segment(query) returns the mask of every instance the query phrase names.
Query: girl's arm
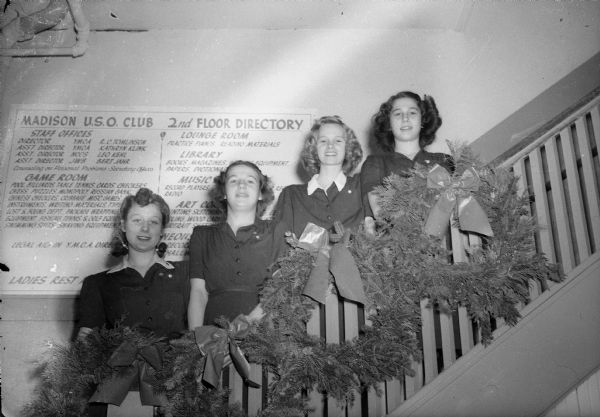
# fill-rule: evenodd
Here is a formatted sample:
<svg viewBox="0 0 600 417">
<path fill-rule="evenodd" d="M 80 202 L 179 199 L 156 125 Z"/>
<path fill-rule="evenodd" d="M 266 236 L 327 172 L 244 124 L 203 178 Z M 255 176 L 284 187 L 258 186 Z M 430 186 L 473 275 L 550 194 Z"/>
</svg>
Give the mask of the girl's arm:
<svg viewBox="0 0 600 417">
<path fill-rule="evenodd" d="M 372 213 L 372 218 L 377 218 L 380 208 L 378 201 L 378 196 L 376 192 L 375 191 L 371 191 L 367 193 L 367 196 L 368 200 Z"/>
<path fill-rule="evenodd" d="M 88 327 L 81 327 L 78 332 L 77 336 L 77 340 L 84 340 L 86 337 L 93 329 L 92 329 Z"/>
<path fill-rule="evenodd" d="M 188 307 L 188 326 L 190 330 L 203 325 L 205 311 L 208 299 L 208 292 L 207 292 L 204 279 L 196 278 L 190 278 L 190 297 Z"/>
<path fill-rule="evenodd" d="M 361 193 L 363 196 L 363 205 L 365 209 L 365 230 L 369 233 L 375 235 L 375 224 L 374 219 L 376 219 L 380 210 L 377 193 L 373 189 L 382 183 L 383 168 L 379 159 L 369 155 L 362 167 L 360 175 L 361 183 Z"/>
<path fill-rule="evenodd" d="M 261 304 L 258 304 L 247 316 L 246 314 L 246 318 L 251 324 L 255 324 L 261 321 L 265 314 L 264 310 L 262 308 Z"/>
</svg>

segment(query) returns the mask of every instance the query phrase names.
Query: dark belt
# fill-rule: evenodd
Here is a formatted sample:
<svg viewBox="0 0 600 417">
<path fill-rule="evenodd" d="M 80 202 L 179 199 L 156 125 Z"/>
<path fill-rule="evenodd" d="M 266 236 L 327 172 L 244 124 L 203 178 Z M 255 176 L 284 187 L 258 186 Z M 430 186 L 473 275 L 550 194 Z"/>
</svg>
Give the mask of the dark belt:
<svg viewBox="0 0 600 417">
<path fill-rule="evenodd" d="M 258 292 L 255 290 L 237 288 L 233 288 L 231 289 L 218 289 L 213 291 L 209 291 L 209 296 L 217 296 L 222 295 L 228 293 L 244 293 L 255 294 Z"/>
</svg>

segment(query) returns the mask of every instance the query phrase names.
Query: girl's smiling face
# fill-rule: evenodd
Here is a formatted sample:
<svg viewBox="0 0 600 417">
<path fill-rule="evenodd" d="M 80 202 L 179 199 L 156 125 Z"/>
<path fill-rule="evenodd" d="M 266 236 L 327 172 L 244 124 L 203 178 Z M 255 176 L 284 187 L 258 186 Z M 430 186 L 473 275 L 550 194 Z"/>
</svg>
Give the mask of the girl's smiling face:
<svg viewBox="0 0 600 417">
<path fill-rule="evenodd" d="M 127 218 L 121 221 L 121 230 L 125 233 L 130 251 L 132 250 L 140 252 L 154 251 L 160 240 L 163 229 L 162 222 L 162 214 L 159 208 L 156 204 L 150 204 L 143 206 L 133 203 L 127 214 Z"/>
<path fill-rule="evenodd" d="M 225 192 L 227 200 L 228 210 L 245 209 L 251 209 L 256 210 L 258 201 L 261 197 L 260 190 L 260 181 L 259 174 L 251 167 L 244 165 L 236 165 L 228 170 L 225 182 Z"/>
<path fill-rule="evenodd" d="M 393 135 L 396 141 L 408 142 L 418 140 L 420 135 L 422 119 L 420 108 L 414 99 L 407 97 L 397 98 L 393 103 L 390 115 L 390 124 Z"/>
<path fill-rule="evenodd" d="M 328 124 L 324 124 L 320 127 L 316 144 L 318 157 L 321 165 L 327 165 L 342 166 L 345 158 L 346 144 L 346 136 L 345 131 L 342 126 L 330 123 Z"/>
</svg>

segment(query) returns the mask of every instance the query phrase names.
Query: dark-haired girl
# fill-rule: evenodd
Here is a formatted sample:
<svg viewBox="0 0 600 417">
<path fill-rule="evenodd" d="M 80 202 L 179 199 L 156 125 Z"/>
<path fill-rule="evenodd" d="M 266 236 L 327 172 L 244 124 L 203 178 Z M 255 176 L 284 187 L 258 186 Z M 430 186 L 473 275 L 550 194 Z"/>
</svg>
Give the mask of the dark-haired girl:
<svg viewBox="0 0 600 417">
<path fill-rule="evenodd" d="M 191 291 L 188 312 L 188 321 L 190 329 L 203 325 L 214 324 L 214 320 L 222 316 L 230 320 L 241 314 L 247 315 L 250 321 L 256 321 L 262 317 L 262 311 L 259 306 L 258 290 L 265 279 L 271 272 L 271 267 L 285 246 L 284 231 L 268 221 L 261 220 L 260 216 L 274 197 L 270 181 L 255 164 L 247 161 L 236 161 L 231 164 L 215 178 L 212 194 L 214 203 L 225 213 L 225 221 L 216 225 L 194 227 L 190 242 L 190 275 Z"/>
<path fill-rule="evenodd" d="M 377 186 L 382 184 L 384 178 L 393 173 L 402 176 L 407 176 L 417 163 L 428 168 L 438 164 L 452 172 L 454 168 L 454 163 L 450 155 L 442 153 L 430 153 L 424 149 L 435 141 L 435 135 L 442 123 L 435 101 L 431 96 L 424 95 L 423 98 L 411 91 L 403 91 L 392 96 L 385 102 L 381 104 L 379 111 L 373 116 L 373 131 L 376 142 L 383 152 L 368 157 L 362 167 L 361 174 L 362 191 L 367 195 L 369 203 L 375 217 L 378 212 L 377 196 L 373 190 Z"/>
</svg>

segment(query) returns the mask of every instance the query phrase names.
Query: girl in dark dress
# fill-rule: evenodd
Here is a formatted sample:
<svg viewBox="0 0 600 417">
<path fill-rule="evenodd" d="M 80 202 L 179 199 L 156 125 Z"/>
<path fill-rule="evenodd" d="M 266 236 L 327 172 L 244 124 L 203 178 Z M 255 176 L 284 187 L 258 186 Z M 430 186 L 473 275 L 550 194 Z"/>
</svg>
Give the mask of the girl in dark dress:
<svg viewBox="0 0 600 417">
<path fill-rule="evenodd" d="M 313 178 L 306 184 L 296 184 L 285 187 L 279 197 L 275 210 L 275 220 L 284 224 L 287 230 L 299 237 L 309 221 L 330 231 L 335 221 L 341 222 L 345 228 L 356 229 L 364 219 L 363 200 L 359 176 L 350 176 L 362 159 L 362 149 L 353 131 L 337 116 L 325 116 L 316 120 L 309 134 L 307 135 L 301 157 L 302 165 Z"/>
<path fill-rule="evenodd" d="M 137 326 L 140 330 L 152 332 L 158 336 L 178 336 L 180 332 L 185 331 L 186 310 L 189 287 L 185 274 L 177 267 L 161 258 L 165 248 L 158 249 L 163 230 L 169 221 L 170 209 L 162 197 L 145 188 L 141 188 L 136 194 L 127 196 L 122 203 L 120 210 L 120 226 L 122 237 L 115 241 L 111 253 L 115 256 L 122 257 L 120 263 L 108 270 L 85 278 L 80 294 L 79 311 L 79 337 L 83 337 L 93 329 L 105 326 L 112 328 L 118 322 L 126 326 Z"/>
<path fill-rule="evenodd" d="M 367 158 L 361 169 L 361 176 L 362 192 L 366 195 L 374 217 L 376 217 L 379 209 L 374 188 L 382 184 L 384 178 L 393 173 L 402 176 L 408 176 L 417 163 L 428 168 L 438 164 L 452 172 L 454 168 L 454 162 L 451 156 L 443 153 L 430 153 L 424 149 L 435 141 L 435 135 L 442 123 L 435 101 L 431 96 L 424 95 L 423 98 L 411 91 L 403 91 L 392 96 L 385 102 L 381 104 L 379 111 L 373 116 L 374 134 L 377 143 L 383 152 L 379 154 L 371 155 Z M 365 223 L 374 228 L 372 220 Z"/>
<path fill-rule="evenodd" d="M 112 255 L 122 257 L 120 263 L 108 270 L 85 278 L 81 289 L 79 305 L 79 329 L 78 338 L 83 339 L 95 328 L 105 327 L 112 328 L 119 323 L 125 326 L 134 326 L 141 331 L 151 332 L 155 335 L 171 338 L 180 336 L 186 329 L 186 310 L 189 294 L 189 284 L 186 273 L 182 270 L 180 265 L 174 265 L 162 259 L 166 246 L 159 244 L 164 228 L 169 223 L 170 210 L 163 198 L 146 188 L 140 188 L 136 194 L 127 196 L 122 203 L 120 210 L 120 227 L 121 237 L 113 242 Z M 134 411 L 146 415 L 154 415 L 154 406 L 164 405 L 159 393 L 141 403 L 139 393 L 130 391 L 125 410 L 115 409 L 122 413 Z M 87 415 L 94 417 L 106 416 L 114 406 L 99 402 L 90 404 Z M 136 390 L 135 380 L 129 390 Z"/>
<path fill-rule="evenodd" d="M 206 324 L 214 324 L 214 320 L 222 316 L 230 320 L 243 313 L 251 321 L 259 320 L 262 316 L 262 311 L 258 305 L 258 291 L 265 278 L 271 273 L 271 267 L 285 246 L 283 229 L 274 227 L 273 223 L 260 219 L 259 216 L 274 198 L 272 187 L 268 179 L 255 164 L 245 161 L 235 161 L 216 177 L 213 192 L 215 203 L 226 212 L 226 221 L 216 225 L 194 227 L 190 242 L 190 273 L 191 291 L 188 309 L 188 321 L 190 329 Z"/>
</svg>

